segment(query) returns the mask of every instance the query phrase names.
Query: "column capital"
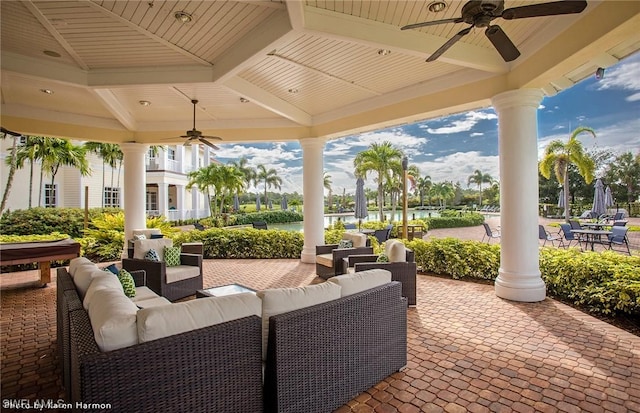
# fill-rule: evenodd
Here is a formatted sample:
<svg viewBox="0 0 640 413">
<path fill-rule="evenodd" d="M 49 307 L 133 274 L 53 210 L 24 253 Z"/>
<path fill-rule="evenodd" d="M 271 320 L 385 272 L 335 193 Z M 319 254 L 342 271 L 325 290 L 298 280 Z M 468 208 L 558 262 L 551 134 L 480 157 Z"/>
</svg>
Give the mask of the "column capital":
<svg viewBox="0 0 640 413">
<path fill-rule="evenodd" d="M 310 148 L 314 147 L 323 149 L 325 144 L 327 140 L 327 138 L 321 137 L 311 137 L 309 138 L 305 138 L 299 139 L 302 148 Z"/>
<path fill-rule="evenodd" d="M 518 89 L 501 93 L 491 98 L 492 106 L 498 111 L 508 108 L 515 107 L 529 106 L 537 108 L 540 104 L 544 96 L 542 89 Z"/>
<path fill-rule="evenodd" d="M 120 147 L 124 154 L 125 153 L 146 153 L 148 150 L 149 146 L 145 144 L 138 143 L 132 142 L 125 142 L 120 144 Z"/>
</svg>

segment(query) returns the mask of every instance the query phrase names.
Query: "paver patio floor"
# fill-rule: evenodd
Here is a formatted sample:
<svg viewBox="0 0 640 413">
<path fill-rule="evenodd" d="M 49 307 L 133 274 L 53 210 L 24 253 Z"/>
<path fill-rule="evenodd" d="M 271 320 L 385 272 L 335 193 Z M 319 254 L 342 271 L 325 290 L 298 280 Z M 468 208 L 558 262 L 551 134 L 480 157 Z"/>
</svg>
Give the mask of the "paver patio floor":
<svg viewBox="0 0 640 413">
<path fill-rule="evenodd" d="M 408 366 L 348 402 L 337 412 L 556 412 L 640 412 L 640 338 L 551 299 L 536 303 L 511 302 L 496 297 L 492 285 L 450 280 L 432 276 L 418 275 L 418 306 L 408 309 Z M 8 284 L 22 278 L 37 279 L 37 272 L 3 274 L 1 309 L 2 398 L 63 398 L 56 348 L 55 280 L 45 288 L 7 288 Z M 315 276 L 314 266 L 293 260 L 204 260 L 205 286 L 213 286 L 236 282 L 257 289 L 284 286 L 298 286 L 322 281 Z"/>
</svg>

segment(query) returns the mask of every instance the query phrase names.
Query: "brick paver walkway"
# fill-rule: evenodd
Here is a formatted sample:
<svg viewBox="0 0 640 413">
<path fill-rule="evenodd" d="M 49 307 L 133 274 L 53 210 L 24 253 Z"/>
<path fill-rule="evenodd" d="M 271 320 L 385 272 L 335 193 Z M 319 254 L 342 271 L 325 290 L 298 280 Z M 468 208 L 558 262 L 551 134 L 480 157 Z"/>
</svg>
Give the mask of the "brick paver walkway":
<svg viewBox="0 0 640 413">
<path fill-rule="evenodd" d="M 418 275 L 418 306 L 408 309 L 408 366 L 347 403 L 337 412 L 602 412 L 640 412 L 640 338 L 550 299 L 537 303 L 520 303 L 503 300 L 495 296 L 492 285 L 450 280 L 432 276 Z M 25 273 L 3 274 L 1 304 L 1 398 L 56 399 L 64 396 L 60 381 L 59 361 L 56 354 L 55 279 L 47 288 L 16 287 L 16 283 L 29 278 L 36 280 L 37 270 Z M 236 282 L 257 289 L 272 287 L 304 285 L 321 281 L 315 274 L 314 266 L 295 260 L 205 260 L 205 285 L 212 286 Z"/>
</svg>

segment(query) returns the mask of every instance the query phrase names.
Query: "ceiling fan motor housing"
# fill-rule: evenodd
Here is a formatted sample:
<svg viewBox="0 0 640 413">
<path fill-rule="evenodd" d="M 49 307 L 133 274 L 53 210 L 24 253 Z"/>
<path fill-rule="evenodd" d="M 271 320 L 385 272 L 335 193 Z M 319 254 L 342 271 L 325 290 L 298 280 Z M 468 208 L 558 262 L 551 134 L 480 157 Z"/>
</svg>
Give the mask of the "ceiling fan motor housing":
<svg viewBox="0 0 640 413">
<path fill-rule="evenodd" d="M 462 17 L 464 22 L 477 27 L 488 27 L 491 21 L 501 15 L 504 10 L 504 1 L 502 0 L 493 1 L 479 0 L 472 0 L 465 4 L 462 9 Z"/>
</svg>

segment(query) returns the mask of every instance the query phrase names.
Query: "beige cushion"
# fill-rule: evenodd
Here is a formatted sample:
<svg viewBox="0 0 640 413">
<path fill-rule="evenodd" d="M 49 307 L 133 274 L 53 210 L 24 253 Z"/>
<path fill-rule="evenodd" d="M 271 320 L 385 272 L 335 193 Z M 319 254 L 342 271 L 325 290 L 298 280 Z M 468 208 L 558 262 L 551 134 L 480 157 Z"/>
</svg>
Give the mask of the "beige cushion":
<svg viewBox="0 0 640 413">
<path fill-rule="evenodd" d="M 68 271 L 70 275 L 73 279 L 77 270 L 80 266 L 87 265 L 95 265 L 88 259 L 84 257 L 79 257 L 72 259 L 69 264 L 69 268 Z"/>
<path fill-rule="evenodd" d="M 160 239 L 155 239 L 135 240 L 133 244 L 134 244 L 134 259 L 144 259 L 145 255 L 150 249 L 154 249 L 157 253 L 160 261 L 164 261 L 164 246 L 172 246 L 172 240 L 169 238 L 162 238 Z"/>
<path fill-rule="evenodd" d="M 107 289 L 113 289 L 120 292 L 124 295 L 123 287 L 117 276 L 109 272 L 102 270 L 103 274 L 95 276 L 91 281 L 90 285 L 87 290 L 83 300 L 83 307 L 88 310 L 90 301 L 92 300 L 95 293 L 100 290 Z"/>
<path fill-rule="evenodd" d="M 385 252 L 384 252 L 387 257 L 389 257 L 391 248 L 391 246 L 395 243 L 399 242 L 398 240 L 392 239 L 388 239 L 384 244 L 384 248 Z"/>
<path fill-rule="evenodd" d="M 147 239 L 151 239 L 151 235 L 159 235 L 161 234 L 161 230 L 157 228 L 153 228 L 149 229 L 136 229 L 132 230 L 132 235 L 134 240 L 136 235 L 144 235 Z"/>
<path fill-rule="evenodd" d="M 75 277 L 73 279 L 75 285 L 81 300 L 84 300 L 87 291 L 93 279 L 93 278 L 105 275 L 105 271 L 100 269 L 94 265 L 84 265 L 77 268 Z"/>
<path fill-rule="evenodd" d="M 391 271 L 380 269 L 372 269 L 369 270 L 331 277 L 327 281 L 341 286 L 341 296 L 344 297 L 391 282 Z"/>
<path fill-rule="evenodd" d="M 329 253 L 330 254 L 324 254 L 316 255 L 316 263 L 320 264 L 327 267 L 332 268 L 333 266 L 333 254 Z"/>
<path fill-rule="evenodd" d="M 136 287 L 136 293 L 134 297 L 130 298 L 134 303 L 138 301 L 141 301 L 156 298 L 159 296 L 154 291 L 149 288 L 145 286 L 139 286 L 141 287 Z"/>
<path fill-rule="evenodd" d="M 262 321 L 263 343 L 263 359 L 266 359 L 266 355 L 268 335 L 269 319 L 272 315 L 276 315 L 340 298 L 340 286 L 337 284 L 324 282 L 324 283 L 306 286 L 302 287 L 290 288 L 268 289 L 257 292 L 257 296 L 262 299 Z"/>
<path fill-rule="evenodd" d="M 144 308 L 148 308 L 160 306 L 165 305 L 170 305 L 172 304 L 169 300 L 164 297 L 157 296 L 154 298 L 148 298 L 144 300 L 139 300 L 134 302 L 136 306 L 143 309 Z"/>
<path fill-rule="evenodd" d="M 133 345 L 138 344 L 138 338 L 136 324 L 136 314 L 138 310 L 137 306 L 121 292 L 113 289 L 104 289 L 95 292 L 89 304 L 88 312 L 96 342 L 101 351 L 106 352 Z"/>
<path fill-rule="evenodd" d="M 391 245 L 389 249 L 389 253 L 387 255 L 389 259 L 389 262 L 406 262 L 406 248 L 403 243 L 399 241 L 394 241 Z"/>
<path fill-rule="evenodd" d="M 200 270 L 198 266 L 178 265 L 179 266 L 166 267 L 166 279 L 167 284 L 186 279 L 196 277 L 200 275 Z"/>
<path fill-rule="evenodd" d="M 345 232 L 342 237 L 342 239 L 347 240 L 351 240 L 353 243 L 353 247 L 355 248 L 360 247 L 364 247 L 366 246 L 367 238 L 366 234 L 362 233 L 357 233 Z"/>
<path fill-rule="evenodd" d="M 229 321 L 253 315 L 261 316 L 261 303 L 254 293 L 242 293 L 219 297 L 209 297 L 163 306 L 159 306 L 141 309 L 138 313 L 138 337 L 140 342 L 145 342 Z"/>
</svg>

